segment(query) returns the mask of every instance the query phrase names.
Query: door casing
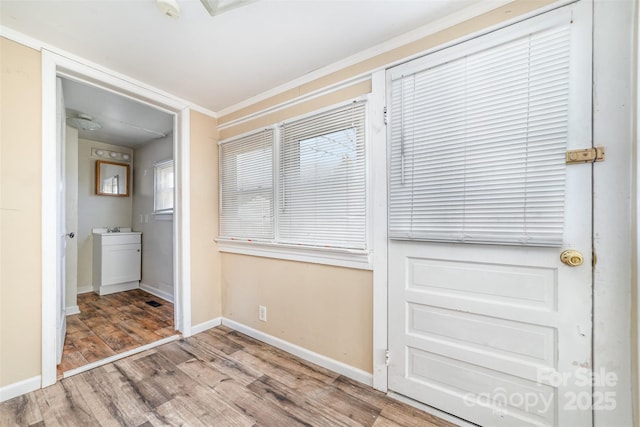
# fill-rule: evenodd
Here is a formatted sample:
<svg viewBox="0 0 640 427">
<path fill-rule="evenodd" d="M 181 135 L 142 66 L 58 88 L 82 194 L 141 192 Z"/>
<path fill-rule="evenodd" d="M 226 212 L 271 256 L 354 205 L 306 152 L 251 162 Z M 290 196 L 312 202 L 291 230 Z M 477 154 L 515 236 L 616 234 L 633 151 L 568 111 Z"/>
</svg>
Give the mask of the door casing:
<svg viewBox="0 0 640 427">
<path fill-rule="evenodd" d="M 46 387 L 56 382 L 56 279 L 59 266 L 55 255 L 57 242 L 56 227 L 59 209 L 57 200 L 56 157 L 56 77 L 61 76 L 96 86 L 139 101 L 174 115 L 174 156 L 177 172 L 177 183 L 176 208 L 174 214 L 174 276 L 176 329 L 186 337 L 191 335 L 190 227 L 189 157 L 190 117 L 188 103 L 97 65 L 82 63 L 43 49 L 42 54 L 42 251 L 42 363 L 41 386 Z"/>
</svg>

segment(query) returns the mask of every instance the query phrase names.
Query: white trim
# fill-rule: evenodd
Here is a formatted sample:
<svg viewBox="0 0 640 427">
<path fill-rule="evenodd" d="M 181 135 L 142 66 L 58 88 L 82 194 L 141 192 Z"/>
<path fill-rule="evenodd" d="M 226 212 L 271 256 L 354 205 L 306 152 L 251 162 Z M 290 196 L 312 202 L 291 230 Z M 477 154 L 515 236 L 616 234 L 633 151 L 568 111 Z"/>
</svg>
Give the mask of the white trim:
<svg viewBox="0 0 640 427">
<path fill-rule="evenodd" d="M 146 292 L 164 300 L 171 303 L 175 303 L 174 302 L 173 294 L 166 292 L 160 290 L 144 283 L 140 282 L 140 289 Z"/>
<path fill-rule="evenodd" d="M 85 285 L 87 286 L 78 287 L 77 290 L 77 294 L 80 294 L 92 292 L 94 291 L 92 285 Z"/>
<path fill-rule="evenodd" d="M 178 130 L 174 135 L 180 135 L 180 144 L 174 144 L 174 165 L 177 182 L 177 187 L 175 204 L 173 228 L 174 232 L 174 272 L 175 324 L 177 329 L 186 337 L 191 336 L 191 280 L 190 199 L 190 110 L 186 107 L 179 114 L 174 123 Z"/>
<path fill-rule="evenodd" d="M 73 305 L 75 306 L 70 306 L 65 308 L 65 315 L 67 316 L 76 314 L 80 314 L 80 310 L 78 305 Z"/>
<path fill-rule="evenodd" d="M 57 56 L 62 57 L 69 61 L 82 64 L 86 67 L 92 69 L 95 73 L 82 72 L 85 76 L 89 77 L 95 74 L 107 74 L 113 78 L 119 79 L 131 85 L 136 86 L 139 91 L 149 91 L 155 93 L 156 103 L 158 97 L 164 97 L 170 105 L 177 102 L 208 116 L 215 118 L 220 117 L 217 113 L 206 108 L 181 98 L 108 68 L 80 57 L 57 47 L 4 26 L 0 26 L 0 36 L 4 37 L 31 48 L 41 51 L 47 51 Z M 145 99 L 135 98 L 139 102 Z M 64 73 L 67 78 L 73 75 L 67 75 Z M 126 89 L 123 85 L 122 89 Z"/>
<path fill-rule="evenodd" d="M 428 413 L 453 424 L 457 426 L 464 427 L 477 427 L 477 425 L 469 422 L 465 420 L 461 419 L 450 414 L 433 407 L 421 403 L 411 399 L 399 394 L 392 392 L 388 392 L 387 396 L 393 399 L 409 405 L 422 411 Z"/>
<path fill-rule="evenodd" d="M 366 385 L 371 386 L 373 381 L 372 374 L 338 361 L 273 336 L 226 318 L 222 318 L 222 325 L 226 326 L 237 331 L 268 344 L 308 361 L 357 381 Z"/>
<path fill-rule="evenodd" d="M 635 394 L 633 400 L 633 406 L 635 425 L 640 425 L 640 329 L 640 220 L 640 148 L 640 105 L 640 7 L 635 2 L 635 43 L 633 55 L 634 56 L 635 104 L 634 130 L 635 132 L 635 154 L 633 172 L 635 175 L 632 196 L 632 200 L 634 200 L 635 218 L 635 228 L 634 239 L 635 259 L 632 260 L 633 265 L 632 270 L 635 275 L 633 285 L 636 289 L 635 313 L 636 317 L 635 334 L 632 338 L 632 344 L 635 339 L 635 358 L 632 362 L 633 393 Z"/>
<path fill-rule="evenodd" d="M 103 67 L 78 62 L 46 50 L 42 50 L 42 209 L 42 387 L 56 383 L 56 327 L 55 271 L 57 262 L 49 255 L 55 252 L 57 214 L 52 216 L 50 212 L 56 212 L 55 169 L 56 160 L 55 149 L 55 121 L 56 109 L 55 78 L 58 73 L 91 82 L 95 85 L 122 95 L 136 98 L 156 108 L 164 109 L 174 114 L 174 126 L 180 131 L 174 133 L 174 158 L 186 160 L 186 166 L 182 172 L 186 179 L 181 176 L 177 183 L 181 188 L 178 199 L 179 208 L 174 226 L 174 233 L 179 230 L 174 240 L 174 267 L 179 266 L 179 275 L 174 280 L 178 303 L 175 307 L 175 323 L 177 328 L 186 335 L 190 334 L 191 299 L 189 235 L 189 220 L 190 216 L 188 167 L 189 149 L 189 108 L 183 101 L 117 73 L 104 71 Z"/>
<path fill-rule="evenodd" d="M 191 329 L 192 335 L 194 335 L 205 331 L 219 326 L 222 324 L 222 317 L 218 317 L 198 324 L 197 325 L 193 325 Z"/>
<path fill-rule="evenodd" d="M 56 61 L 50 55 L 42 53 L 42 174 L 41 239 L 42 243 L 41 256 L 42 334 L 42 370 L 41 374 L 42 388 L 56 383 L 57 346 L 56 348 L 57 300 L 56 295 L 57 259 L 55 255 L 57 251 L 57 233 L 58 211 L 57 202 L 56 149 L 57 145 L 56 136 Z"/>
<path fill-rule="evenodd" d="M 6 385 L 7 386 L 0 387 L 0 403 L 25 394 L 39 389 L 41 388 L 41 376 L 35 376 L 30 378 L 14 383 Z"/>
<path fill-rule="evenodd" d="M 335 248 L 335 249 L 289 245 L 277 243 L 251 241 L 227 240 L 218 238 L 217 240 L 219 252 L 224 252 L 279 259 L 319 264 L 366 270 L 372 270 L 373 266 L 371 262 L 371 253 L 367 251 L 352 250 Z"/>
<path fill-rule="evenodd" d="M 142 346 L 120 353 L 114 355 L 65 372 L 63 374 L 63 378 L 67 378 L 90 370 L 128 357 L 171 342 L 181 339 L 181 336 L 176 334 Z"/>
<path fill-rule="evenodd" d="M 383 392 L 387 392 L 387 368 L 386 359 L 388 322 L 387 317 L 388 304 L 387 299 L 388 286 L 387 281 L 387 138 L 387 130 L 384 121 L 384 109 L 386 101 L 386 72 L 382 70 L 372 74 L 372 91 L 370 97 L 370 105 L 371 111 L 369 115 L 371 123 L 369 130 L 369 146 L 371 170 L 376 172 L 368 175 L 370 181 L 372 205 L 369 211 L 369 217 L 372 222 L 373 276 L 373 387 Z"/>
</svg>

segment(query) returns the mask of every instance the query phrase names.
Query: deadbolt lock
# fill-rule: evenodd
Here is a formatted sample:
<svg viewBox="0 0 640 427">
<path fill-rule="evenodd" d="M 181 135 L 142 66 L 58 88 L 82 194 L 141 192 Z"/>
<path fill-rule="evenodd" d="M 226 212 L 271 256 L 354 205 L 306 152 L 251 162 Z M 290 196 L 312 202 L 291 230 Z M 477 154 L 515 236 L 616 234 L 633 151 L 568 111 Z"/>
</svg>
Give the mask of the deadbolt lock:
<svg viewBox="0 0 640 427">
<path fill-rule="evenodd" d="M 573 250 L 566 250 L 561 253 L 560 258 L 563 263 L 571 267 L 576 267 L 582 265 L 584 261 L 583 255 L 579 251 Z"/>
</svg>

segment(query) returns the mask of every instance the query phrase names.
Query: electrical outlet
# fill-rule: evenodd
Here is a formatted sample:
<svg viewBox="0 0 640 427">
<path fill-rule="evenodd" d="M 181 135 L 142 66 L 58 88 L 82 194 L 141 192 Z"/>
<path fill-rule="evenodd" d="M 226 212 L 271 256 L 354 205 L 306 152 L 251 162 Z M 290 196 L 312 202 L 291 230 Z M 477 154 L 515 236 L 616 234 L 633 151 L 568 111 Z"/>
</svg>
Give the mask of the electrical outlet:
<svg viewBox="0 0 640 427">
<path fill-rule="evenodd" d="M 266 306 L 259 305 L 259 320 L 265 322 L 267 321 L 267 310 Z"/>
</svg>

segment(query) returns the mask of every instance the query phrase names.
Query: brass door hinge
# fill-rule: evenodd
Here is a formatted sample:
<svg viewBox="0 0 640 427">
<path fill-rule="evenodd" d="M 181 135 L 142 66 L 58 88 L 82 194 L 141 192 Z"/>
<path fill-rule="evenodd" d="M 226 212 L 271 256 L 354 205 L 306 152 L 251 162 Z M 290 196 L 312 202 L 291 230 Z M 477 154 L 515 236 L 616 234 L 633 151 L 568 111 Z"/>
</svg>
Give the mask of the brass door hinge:
<svg viewBox="0 0 640 427">
<path fill-rule="evenodd" d="M 601 146 L 587 149 L 568 150 L 566 154 L 566 164 L 574 164 L 589 163 L 600 162 L 605 160 L 605 147 Z"/>
</svg>

